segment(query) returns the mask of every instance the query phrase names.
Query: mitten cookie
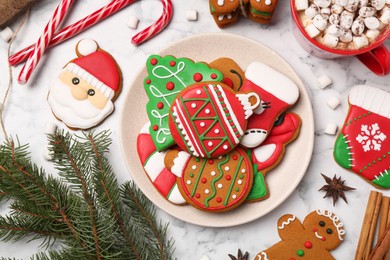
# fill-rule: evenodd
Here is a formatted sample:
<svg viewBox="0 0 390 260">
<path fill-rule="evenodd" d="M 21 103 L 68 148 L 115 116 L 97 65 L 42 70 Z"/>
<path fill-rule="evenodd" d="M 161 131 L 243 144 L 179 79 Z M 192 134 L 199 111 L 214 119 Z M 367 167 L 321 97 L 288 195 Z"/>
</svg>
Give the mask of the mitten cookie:
<svg viewBox="0 0 390 260">
<path fill-rule="evenodd" d="M 231 151 L 237 146 L 245 131 L 247 124 L 247 120 L 252 114 L 253 110 L 257 108 L 260 103 L 260 98 L 255 92 L 243 93 L 235 92 L 225 85 L 221 83 L 205 83 L 201 82 L 193 85 L 180 92 L 171 107 L 169 114 L 169 128 L 172 135 L 178 146 L 182 149 L 197 157 L 210 158 L 214 158 L 225 154 Z"/>
<path fill-rule="evenodd" d="M 390 97 L 390 93 L 380 89 L 364 85 L 354 87 L 350 90 L 349 99 L 350 108 L 342 129 L 336 141 L 334 149 L 334 158 L 339 165 L 354 172 L 366 180 L 371 184 L 379 188 L 390 189 Z"/>
<path fill-rule="evenodd" d="M 222 57 L 209 63 L 210 67 L 219 71 L 222 73 L 224 77 L 223 82 L 224 83 L 230 87 L 235 91 L 240 91 L 241 88 L 245 79 L 245 75 L 243 71 L 240 67 L 235 61 L 231 59 L 226 57 Z"/>
<path fill-rule="evenodd" d="M 114 101 L 121 91 L 122 85 L 122 76 L 121 71 L 113 57 L 109 54 L 100 48 L 94 40 L 84 39 L 77 44 L 76 49 L 76 53 L 78 57 L 66 64 L 64 68 L 60 70 L 50 84 L 48 96 L 48 102 L 55 117 L 63 122 L 69 127 L 73 129 L 89 129 L 101 123 L 114 109 Z"/>
<path fill-rule="evenodd" d="M 339 246 L 343 240 L 345 235 L 345 231 L 342 224 L 337 216 L 326 210 L 316 210 L 307 215 L 303 223 L 303 225 L 294 215 L 288 214 L 283 216 L 279 219 L 277 227 L 279 235 L 282 240 L 271 247 L 257 254 L 254 260 L 279 259 L 335 259 L 329 252 Z"/>
<path fill-rule="evenodd" d="M 278 0 L 250 0 L 249 3 L 249 18 L 259 23 L 266 24 L 270 23 L 272 17 L 277 4 Z"/>
<path fill-rule="evenodd" d="M 237 148 L 230 153 L 215 159 L 207 159 L 189 156 L 190 154 L 173 150 L 168 152 L 165 157 L 165 165 L 173 173 L 178 176 L 177 184 L 181 193 L 187 202 L 198 209 L 211 212 L 220 212 L 230 210 L 237 207 L 244 202 L 252 186 L 253 180 L 252 165 L 244 150 Z"/>
<path fill-rule="evenodd" d="M 291 80 L 281 73 L 262 63 L 258 62 L 253 62 L 248 67 L 245 73 L 246 80 L 241 90 L 245 92 L 250 91 L 256 92 L 261 98 L 262 103 L 261 104 L 248 121 L 247 131 L 241 141 L 241 145 L 248 148 L 253 148 L 258 146 L 265 140 L 275 121 L 279 116 L 283 112 L 295 104 L 299 97 L 299 90 L 297 85 Z"/>
<path fill-rule="evenodd" d="M 149 130 L 157 150 L 161 151 L 175 144 L 168 126 L 168 111 L 173 101 L 181 90 L 194 83 L 204 81 L 222 81 L 223 77 L 222 73 L 209 67 L 206 63 L 200 62 L 195 62 L 186 58 L 176 58 L 172 56 L 166 56 L 162 57 L 157 55 L 151 55 L 147 60 L 146 64 L 148 75 L 144 81 L 144 87 L 148 97 L 149 101 L 146 106 L 149 119 L 151 123 Z"/>
</svg>

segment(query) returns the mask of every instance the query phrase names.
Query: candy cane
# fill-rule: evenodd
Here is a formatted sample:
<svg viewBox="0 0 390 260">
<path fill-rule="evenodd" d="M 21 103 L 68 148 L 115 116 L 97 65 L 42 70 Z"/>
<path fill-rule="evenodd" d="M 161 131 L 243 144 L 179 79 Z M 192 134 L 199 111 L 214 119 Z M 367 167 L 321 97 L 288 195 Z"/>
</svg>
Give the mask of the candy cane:
<svg viewBox="0 0 390 260">
<path fill-rule="evenodd" d="M 101 21 L 115 13 L 125 7 L 137 1 L 138 0 L 113 0 L 106 6 L 85 17 L 79 21 L 60 30 L 53 38 L 50 43 L 48 47 L 50 47 L 60 43 L 70 38 L 87 29 L 93 25 Z M 33 53 L 34 49 L 34 45 L 31 45 L 16 53 L 9 57 L 9 63 L 14 66 L 24 61 Z M 164 27 L 160 28 L 159 32 L 167 25 L 170 20 L 172 16 L 173 12 L 172 4 L 170 0 L 163 0 L 164 10 L 168 10 L 169 14 L 164 16 L 164 13 L 156 22 L 156 24 L 161 23 L 163 19 L 166 21 Z M 143 30 L 138 34 L 134 36 L 134 38 L 140 35 L 146 30 Z M 156 30 L 155 34 L 158 32 Z"/>
<path fill-rule="evenodd" d="M 41 36 L 38 40 L 34 47 L 34 51 L 28 59 L 26 63 L 23 67 L 19 75 L 18 80 L 20 84 L 24 84 L 27 82 L 38 63 L 58 27 L 61 23 L 68 12 L 74 1 L 75 0 L 61 0 L 60 4 L 56 8 L 53 15 L 46 26 Z"/>
<path fill-rule="evenodd" d="M 171 0 L 162 0 L 163 8 L 163 13 L 160 17 L 155 23 L 141 31 L 132 38 L 132 43 L 135 45 L 139 45 L 144 42 L 151 38 L 163 30 L 169 23 L 172 18 L 173 14 L 173 9 Z"/>
</svg>

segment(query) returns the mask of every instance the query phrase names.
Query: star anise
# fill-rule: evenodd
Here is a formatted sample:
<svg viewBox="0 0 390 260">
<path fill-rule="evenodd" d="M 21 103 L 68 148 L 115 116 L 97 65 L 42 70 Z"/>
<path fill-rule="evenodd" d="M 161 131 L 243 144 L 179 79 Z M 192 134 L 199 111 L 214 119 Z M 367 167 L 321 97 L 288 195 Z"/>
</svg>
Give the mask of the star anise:
<svg viewBox="0 0 390 260">
<path fill-rule="evenodd" d="M 242 252 L 239 248 L 238 250 L 237 257 L 234 256 L 230 254 L 227 255 L 229 256 L 231 260 L 248 260 L 249 258 L 249 253 L 247 252 L 243 255 L 242 256 Z"/>
<path fill-rule="evenodd" d="M 341 180 L 341 177 L 336 178 L 336 175 L 334 175 L 333 179 L 332 179 L 321 173 L 327 184 L 320 188 L 319 191 L 325 191 L 326 193 L 324 197 L 322 198 L 328 197 L 332 197 L 333 199 L 333 204 L 334 206 L 339 197 L 343 199 L 346 203 L 348 203 L 344 192 L 347 191 L 351 190 L 355 190 L 356 189 L 345 185 L 345 180 Z"/>
</svg>

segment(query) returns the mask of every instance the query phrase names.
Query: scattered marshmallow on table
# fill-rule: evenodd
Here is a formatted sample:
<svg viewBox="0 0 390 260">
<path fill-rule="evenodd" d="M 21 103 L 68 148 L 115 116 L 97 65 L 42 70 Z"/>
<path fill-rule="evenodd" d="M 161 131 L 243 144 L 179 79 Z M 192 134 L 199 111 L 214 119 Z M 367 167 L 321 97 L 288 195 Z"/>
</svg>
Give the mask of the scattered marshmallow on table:
<svg viewBox="0 0 390 260">
<path fill-rule="evenodd" d="M 199 260 L 210 260 L 210 259 L 207 255 L 203 255 Z"/>
<path fill-rule="evenodd" d="M 14 33 L 10 27 L 6 27 L 0 32 L 0 36 L 5 42 L 9 42 L 11 40 Z"/>
<path fill-rule="evenodd" d="M 195 10 L 187 10 L 186 13 L 186 19 L 189 21 L 196 21 L 198 18 L 198 12 Z"/>
<path fill-rule="evenodd" d="M 327 75 L 323 75 L 317 78 L 317 80 L 318 84 L 321 89 L 325 89 L 327 87 L 331 84 L 332 84 L 332 79 Z"/>
<path fill-rule="evenodd" d="M 333 98 L 330 98 L 327 102 L 328 107 L 332 109 L 333 110 L 334 110 L 339 106 L 341 102 L 339 98 L 335 97 L 331 97 Z"/>
<path fill-rule="evenodd" d="M 53 123 L 49 122 L 47 124 L 46 122 L 44 133 L 47 134 L 54 134 L 57 128 L 57 125 Z"/>
<path fill-rule="evenodd" d="M 42 154 L 44 159 L 48 161 L 51 161 L 52 159 L 52 152 L 47 148 L 44 149 Z"/>
<path fill-rule="evenodd" d="M 337 132 L 338 126 L 336 124 L 332 123 L 328 123 L 324 131 L 325 134 L 331 135 L 335 135 Z"/>
<path fill-rule="evenodd" d="M 128 24 L 127 22 L 128 27 L 132 28 L 133 29 L 137 29 L 139 21 L 139 19 L 138 18 L 134 16 L 130 16 L 128 20 Z"/>
</svg>

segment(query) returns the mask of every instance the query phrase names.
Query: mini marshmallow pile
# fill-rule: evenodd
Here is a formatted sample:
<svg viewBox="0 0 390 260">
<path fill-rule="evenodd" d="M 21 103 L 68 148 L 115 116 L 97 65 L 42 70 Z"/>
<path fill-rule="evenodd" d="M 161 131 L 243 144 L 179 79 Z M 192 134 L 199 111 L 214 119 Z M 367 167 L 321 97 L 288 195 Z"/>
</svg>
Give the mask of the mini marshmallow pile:
<svg viewBox="0 0 390 260">
<path fill-rule="evenodd" d="M 322 43 L 331 48 L 347 48 L 349 43 L 353 43 L 354 47 L 357 49 L 364 47 L 377 38 L 383 28 L 390 24 L 390 0 L 296 0 L 296 9 L 304 12 L 307 21 L 303 22 L 307 33 L 312 39 L 322 34 Z"/>
</svg>

